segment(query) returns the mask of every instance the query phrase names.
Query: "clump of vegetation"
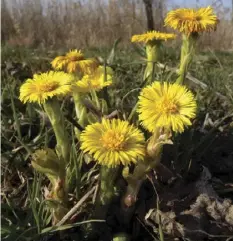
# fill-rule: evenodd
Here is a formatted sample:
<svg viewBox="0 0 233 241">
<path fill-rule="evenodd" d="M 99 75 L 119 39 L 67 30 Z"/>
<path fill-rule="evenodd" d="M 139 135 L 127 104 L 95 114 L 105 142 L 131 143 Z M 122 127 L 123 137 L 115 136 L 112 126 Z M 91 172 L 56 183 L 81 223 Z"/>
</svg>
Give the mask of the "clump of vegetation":
<svg viewBox="0 0 233 241">
<path fill-rule="evenodd" d="M 228 139 L 233 138 L 229 131 L 232 126 L 232 93 L 230 88 L 220 89 L 212 88 L 190 75 L 202 67 L 203 61 L 195 55 L 198 41 L 202 33 L 217 28 L 218 20 L 211 7 L 196 9 L 179 9 L 170 11 L 164 21 L 167 25 L 181 32 L 183 37 L 179 63 L 175 59 L 173 66 L 178 66 L 177 70 L 162 64 L 161 61 L 169 62 L 172 52 L 167 51 L 165 41 L 175 40 L 176 34 L 152 31 L 131 37 L 133 42 L 145 43 L 145 49 L 135 45 L 135 49 L 146 59 L 143 63 L 132 63 L 131 56 L 124 55 L 123 51 L 117 52 L 117 41 L 107 58 L 93 57 L 88 58 L 81 50 L 72 50 L 64 55 L 57 56 L 44 64 L 39 56 L 31 68 L 22 63 L 6 62 L 3 70 L 2 103 L 3 107 L 2 132 L 3 174 L 3 214 L 2 239 L 7 240 L 39 240 L 43 238 L 50 240 L 162 240 L 175 237 L 194 240 L 202 238 L 229 238 L 232 231 L 232 201 L 219 197 L 222 191 L 227 194 L 232 191 L 220 181 L 209 184 L 211 163 L 206 162 L 211 145 L 216 146 L 215 140 L 221 131 Z M 221 65 L 218 58 L 214 55 L 203 62 L 207 65 L 212 61 Z M 231 147 L 225 151 L 227 158 L 231 158 L 233 154 Z M 210 230 L 212 219 L 217 223 L 218 229 Z M 225 106 L 229 111 L 218 111 L 217 105 Z M 226 169 L 233 169 L 233 165 L 225 160 Z M 185 221 L 185 215 L 193 216 L 194 221 Z M 53 70 L 48 70 L 50 61 Z M 220 209 L 222 215 L 215 215 Z M 19 95 L 14 90 L 19 88 Z"/>
</svg>

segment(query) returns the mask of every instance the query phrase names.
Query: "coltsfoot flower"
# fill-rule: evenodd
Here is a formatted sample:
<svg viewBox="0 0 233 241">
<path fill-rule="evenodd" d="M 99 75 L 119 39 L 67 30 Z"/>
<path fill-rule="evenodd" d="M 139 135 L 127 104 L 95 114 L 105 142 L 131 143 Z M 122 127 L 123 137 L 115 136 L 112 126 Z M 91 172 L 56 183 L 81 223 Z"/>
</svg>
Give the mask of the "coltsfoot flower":
<svg viewBox="0 0 233 241">
<path fill-rule="evenodd" d="M 91 74 L 87 75 L 84 75 L 82 79 L 77 81 L 73 86 L 73 90 L 77 92 L 85 93 L 90 92 L 93 90 L 95 91 L 99 91 L 105 87 L 110 85 L 112 84 L 113 76 L 113 72 L 111 68 L 109 67 L 106 68 L 106 74 L 103 66 L 99 66 L 96 71 Z"/>
<path fill-rule="evenodd" d="M 82 50 L 71 50 L 64 56 L 59 56 L 54 59 L 51 63 L 53 68 L 57 70 L 61 70 L 61 69 L 65 70 L 69 73 L 73 73 L 77 72 L 84 73 L 90 73 L 98 67 L 98 63 L 96 59 L 92 58 L 90 58 L 86 59 L 81 51 Z"/>
<path fill-rule="evenodd" d="M 148 83 L 151 83 L 154 78 L 153 76 L 156 72 L 160 71 L 156 65 L 156 63 L 160 61 L 162 56 L 161 45 L 162 47 L 162 41 L 165 41 L 170 39 L 174 39 L 176 36 L 175 34 L 158 32 L 159 31 L 150 31 L 143 34 L 137 35 L 132 36 L 131 42 L 140 42 L 145 43 L 146 47 L 147 64 L 146 67 L 144 74 L 143 81 L 147 80 Z"/>
<path fill-rule="evenodd" d="M 29 102 L 36 102 L 40 104 L 43 104 L 46 100 L 55 96 L 64 96 L 71 92 L 71 84 L 73 80 L 73 76 L 64 72 L 60 71 L 50 71 L 45 73 L 39 74 L 34 74 L 32 79 L 28 79 L 20 88 L 20 95 L 19 99 L 24 103 Z"/>
<path fill-rule="evenodd" d="M 151 132 L 153 132 L 158 128 L 163 128 L 177 132 L 183 132 L 185 126 L 191 125 L 190 119 L 194 118 L 196 113 L 196 102 L 192 93 L 184 86 L 177 84 L 172 84 L 165 82 L 163 83 L 156 81 L 152 85 L 145 87 L 141 92 L 139 98 L 138 106 L 139 119 L 144 127 Z"/>
<path fill-rule="evenodd" d="M 176 35 L 171 33 L 166 33 L 155 31 L 149 31 L 143 34 L 135 35 L 132 36 L 131 42 L 142 42 L 146 44 L 150 41 L 156 40 L 165 41 L 172 39 L 171 40 L 176 38 Z"/>
<path fill-rule="evenodd" d="M 81 145 L 81 149 L 85 152 L 91 154 L 98 163 L 102 165 L 106 165 L 108 167 L 115 167 L 121 164 L 128 165 L 136 162 L 143 159 L 145 154 L 145 142 L 143 133 L 138 129 L 132 125 L 125 121 L 118 119 L 103 119 L 101 123 L 95 123 L 87 126 L 80 136 Z"/>
<path fill-rule="evenodd" d="M 212 7 L 208 6 L 209 7 L 196 9 L 182 8 L 170 11 L 167 15 L 165 19 L 165 26 L 170 26 L 170 27 L 186 34 L 186 35 L 190 35 L 191 33 L 195 33 L 214 30 L 215 29 L 218 22 L 219 21 L 216 15 L 213 11 Z"/>
</svg>

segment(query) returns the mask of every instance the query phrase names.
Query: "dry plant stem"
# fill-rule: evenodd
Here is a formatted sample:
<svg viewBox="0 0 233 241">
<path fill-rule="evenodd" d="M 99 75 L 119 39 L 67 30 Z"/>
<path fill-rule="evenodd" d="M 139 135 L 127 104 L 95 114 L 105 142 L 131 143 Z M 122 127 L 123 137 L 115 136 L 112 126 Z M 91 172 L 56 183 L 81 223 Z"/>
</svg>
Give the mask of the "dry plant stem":
<svg viewBox="0 0 233 241">
<path fill-rule="evenodd" d="M 182 43 L 181 52 L 180 65 L 178 74 L 179 76 L 176 81 L 176 83 L 181 84 L 185 84 L 185 80 L 188 70 L 189 67 L 195 54 L 196 43 L 197 41 L 198 35 L 195 33 L 193 33 L 189 35 L 191 36 L 185 36 L 187 35 L 183 34 L 183 39 Z"/>
<path fill-rule="evenodd" d="M 96 188 L 96 186 L 94 186 L 93 188 L 84 195 L 72 209 L 67 213 L 66 214 L 56 225 L 56 226 L 60 226 L 64 224 L 74 215 L 75 215 L 75 214 L 81 206 L 94 192 Z"/>
<path fill-rule="evenodd" d="M 146 45 L 147 64 L 144 74 L 144 81 L 147 81 L 147 83 L 151 83 L 153 81 L 153 77 L 155 72 L 158 71 L 158 67 L 157 69 L 156 66 L 157 62 L 159 62 L 161 58 L 161 43 L 158 41 L 149 41 Z"/>
<path fill-rule="evenodd" d="M 70 157 L 70 151 L 71 145 L 68 138 L 68 134 L 66 131 L 63 114 L 60 109 L 60 107 L 58 102 L 54 97 L 53 99 L 46 101 L 43 106 L 48 116 L 53 128 L 56 138 L 57 143 L 56 150 L 60 160 L 63 160 L 64 164 L 65 165 L 69 163 Z"/>
<path fill-rule="evenodd" d="M 84 105 L 86 109 L 96 116 L 99 120 L 100 122 L 103 116 L 102 112 L 96 108 L 96 107 L 92 102 L 91 100 L 85 99 L 83 101 L 83 105 Z"/>
</svg>

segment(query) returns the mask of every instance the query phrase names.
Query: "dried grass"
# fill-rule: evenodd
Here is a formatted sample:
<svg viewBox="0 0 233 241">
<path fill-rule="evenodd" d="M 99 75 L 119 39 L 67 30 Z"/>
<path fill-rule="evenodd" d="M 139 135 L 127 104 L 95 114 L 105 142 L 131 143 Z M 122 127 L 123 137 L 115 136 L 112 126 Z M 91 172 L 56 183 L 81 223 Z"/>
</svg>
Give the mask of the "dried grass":
<svg viewBox="0 0 233 241">
<path fill-rule="evenodd" d="M 90 47 L 97 46 L 99 47 L 112 45 L 117 38 L 121 38 L 121 44 L 128 45 L 132 34 L 140 33 L 146 30 L 146 19 L 143 1 L 139 0 L 94 0 L 96 1 L 66 0 L 59 1 L 51 0 L 22 0 L 11 0 L 11 5 L 7 0 L 2 0 L 2 27 L 1 31 L 3 43 L 7 43 L 14 46 L 19 45 L 35 47 L 50 47 L 59 48 Z M 233 27 L 231 21 L 223 19 L 215 33 L 207 35 L 202 38 L 201 46 L 208 46 L 215 49 L 232 49 L 233 45 Z M 166 12 L 166 6 L 163 1 L 154 1 L 154 13 L 155 25 L 157 29 L 163 29 L 163 16 Z"/>
</svg>

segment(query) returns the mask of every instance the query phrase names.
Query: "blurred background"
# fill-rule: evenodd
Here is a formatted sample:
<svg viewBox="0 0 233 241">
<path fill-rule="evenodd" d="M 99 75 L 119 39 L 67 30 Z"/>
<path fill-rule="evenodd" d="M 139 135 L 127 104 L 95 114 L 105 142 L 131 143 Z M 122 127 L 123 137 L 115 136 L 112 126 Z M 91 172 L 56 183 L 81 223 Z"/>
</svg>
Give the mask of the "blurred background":
<svg viewBox="0 0 233 241">
<path fill-rule="evenodd" d="M 1 9 L 2 7 L 2 30 L 1 28 L 2 43 L 6 43 L 11 46 L 16 46 L 54 48 L 74 48 L 111 46 L 117 38 L 121 38 L 121 45 L 126 46 L 130 43 L 130 39 L 133 34 L 141 33 L 147 30 L 147 21 L 145 7 L 146 0 L 49 0 L 2 0 Z M 154 29 L 164 31 L 172 31 L 169 29 L 165 29 L 163 21 L 167 11 L 179 7 L 198 7 L 212 5 L 221 21 L 216 32 L 209 34 L 205 34 L 201 40 L 201 47 L 209 47 L 220 50 L 233 50 L 233 15 L 232 10 L 233 0 L 149 0 L 152 4 L 152 9 Z"/>
</svg>

